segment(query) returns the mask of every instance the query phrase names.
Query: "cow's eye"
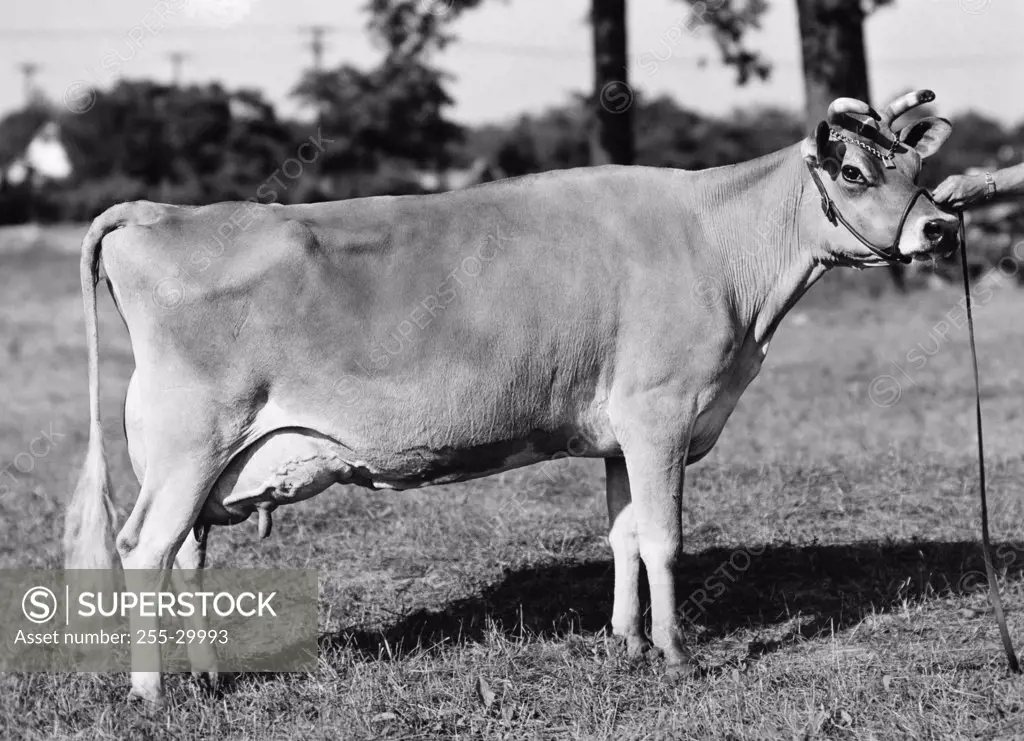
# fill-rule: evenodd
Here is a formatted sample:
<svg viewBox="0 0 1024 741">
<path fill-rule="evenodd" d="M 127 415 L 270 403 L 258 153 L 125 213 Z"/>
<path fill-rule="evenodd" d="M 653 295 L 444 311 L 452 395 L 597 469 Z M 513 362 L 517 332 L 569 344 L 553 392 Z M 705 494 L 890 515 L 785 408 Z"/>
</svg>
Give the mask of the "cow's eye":
<svg viewBox="0 0 1024 741">
<path fill-rule="evenodd" d="M 841 173 L 844 179 L 848 182 L 856 184 L 866 184 L 866 179 L 860 169 L 854 166 L 847 165 L 842 167 Z"/>
</svg>

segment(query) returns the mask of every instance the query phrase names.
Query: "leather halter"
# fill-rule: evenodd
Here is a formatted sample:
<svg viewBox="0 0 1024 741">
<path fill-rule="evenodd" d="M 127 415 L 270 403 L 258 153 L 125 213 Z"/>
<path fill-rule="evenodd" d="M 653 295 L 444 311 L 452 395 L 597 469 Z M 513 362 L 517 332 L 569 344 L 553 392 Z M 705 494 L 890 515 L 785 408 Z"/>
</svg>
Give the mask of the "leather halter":
<svg viewBox="0 0 1024 741">
<path fill-rule="evenodd" d="M 935 206 L 931 195 L 925 188 L 918 188 L 906 206 L 899 221 L 893 240 L 888 246 L 879 246 L 869 240 L 848 221 L 844 217 L 826 190 L 814 166 L 807 162 L 808 169 L 821 197 L 822 212 L 834 227 L 839 222 L 855 237 L 876 256 L 889 263 L 908 264 L 912 262 L 912 256 L 901 254 L 897 248 L 907 219 L 917 200 L 923 196 Z M 829 139 L 833 141 L 837 140 L 856 145 L 881 160 L 887 169 L 895 169 L 895 151 L 900 142 L 896 136 L 886 152 L 829 127 Z"/>
<path fill-rule="evenodd" d="M 851 223 L 846 220 L 826 190 L 815 168 L 810 162 L 806 163 L 812 178 L 820 194 L 823 213 L 833 225 L 840 223 L 855 237 L 874 254 L 889 263 L 895 263 L 908 264 L 912 262 L 913 257 L 899 252 L 898 245 L 907 219 L 916 202 L 922 196 L 935 205 L 931 195 L 926 189 L 920 188 L 915 192 L 906 206 L 898 223 L 895 235 L 890 246 L 879 246 L 873 243 L 857 230 Z"/>
</svg>

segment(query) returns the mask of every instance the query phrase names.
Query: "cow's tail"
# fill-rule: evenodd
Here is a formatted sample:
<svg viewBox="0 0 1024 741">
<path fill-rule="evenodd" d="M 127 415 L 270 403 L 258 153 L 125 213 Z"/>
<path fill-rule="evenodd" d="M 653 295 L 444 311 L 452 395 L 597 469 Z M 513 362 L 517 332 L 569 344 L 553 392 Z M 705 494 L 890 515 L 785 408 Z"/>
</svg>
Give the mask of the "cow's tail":
<svg viewBox="0 0 1024 741">
<path fill-rule="evenodd" d="M 65 569 L 111 569 L 115 567 L 116 557 L 114 536 L 115 512 L 111 493 L 112 489 L 105 455 L 99 405 L 100 399 L 96 285 L 99 279 L 101 243 L 105 235 L 129 223 L 132 204 L 121 204 L 108 210 L 95 219 L 83 240 L 81 260 L 81 283 L 83 299 L 88 359 L 90 426 L 87 456 L 66 513 L 64 539 Z"/>
</svg>

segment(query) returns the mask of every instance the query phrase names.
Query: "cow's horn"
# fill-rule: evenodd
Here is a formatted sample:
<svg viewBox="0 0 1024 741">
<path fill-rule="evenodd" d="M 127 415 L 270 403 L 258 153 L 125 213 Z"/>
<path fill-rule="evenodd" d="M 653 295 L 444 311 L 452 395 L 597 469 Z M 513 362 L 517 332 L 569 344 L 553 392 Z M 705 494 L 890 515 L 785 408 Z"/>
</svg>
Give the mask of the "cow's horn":
<svg viewBox="0 0 1024 741">
<path fill-rule="evenodd" d="M 928 103 L 935 99 L 935 95 L 933 91 L 929 90 L 919 90 L 902 95 L 891 102 L 883 108 L 881 123 L 884 126 L 891 128 L 892 123 L 899 117 L 911 109 L 920 105 Z"/>
<path fill-rule="evenodd" d="M 854 114 L 867 115 L 877 120 L 880 115 L 866 103 L 857 99 L 845 97 L 835 99 L 829 106 L 826 117 L 828 124 L 842 124 L 843 115 L 852 113 Z"/>
</svg>

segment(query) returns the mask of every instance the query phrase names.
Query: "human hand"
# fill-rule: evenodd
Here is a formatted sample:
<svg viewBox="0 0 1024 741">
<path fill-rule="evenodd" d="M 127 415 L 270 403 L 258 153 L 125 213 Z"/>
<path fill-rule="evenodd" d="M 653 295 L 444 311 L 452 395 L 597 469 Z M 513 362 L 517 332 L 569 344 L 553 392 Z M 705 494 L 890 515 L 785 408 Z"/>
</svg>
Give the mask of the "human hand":
<svg viewBox="0 0 1024 741">
<path fill-rule="evenodd" d="M 957 175 L 948 177 L 933 191 L 932 196 L 937 204 L 954 209 L 959 209 L 973 205 L 986 199 L 987 193 L 987 186 L 983 175 Z"/>
</svg>

